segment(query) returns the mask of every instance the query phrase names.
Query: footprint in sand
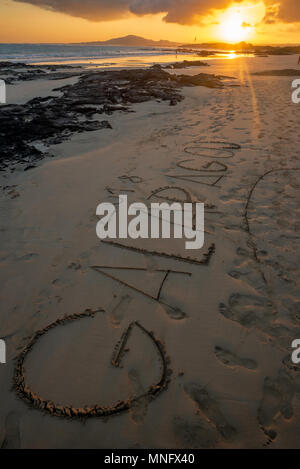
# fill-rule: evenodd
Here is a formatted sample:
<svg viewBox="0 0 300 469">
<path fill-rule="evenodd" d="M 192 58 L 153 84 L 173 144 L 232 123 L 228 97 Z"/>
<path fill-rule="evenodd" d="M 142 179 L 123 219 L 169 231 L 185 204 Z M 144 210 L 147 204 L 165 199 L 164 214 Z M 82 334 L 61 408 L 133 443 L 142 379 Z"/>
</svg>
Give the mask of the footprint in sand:
<svg viewBox="0 0 300 469">
<path fill-rule="evenodd" d="M 277 423 L 280 423 L 280 419 L 291 420 L 294 414 L 292 405 L 292 401 L 295 393 L 295 385 L 291 377 L 288 372 L 284 370 L 280 370 L 277 378 L 266 377 L 264 383 L 262 399 L 258 409 L 258 421 L 262 430 L 270 440 L 268 440 L 267 445 L 272 441 L 276 439 L 278 431 L 277 428 Z"/>
<path fill-rule="evenodd" d="M 300 211 L 299 207 L 300 199 L 299 195 L 300 181 L 300 169 L 283 169 L 271 170 L 257 180 L 249 196 L 245 212 L 246 227 L 250 238 L 249 243 L 252 247 L 254 257 L 262 277 L 266 285 L 269 295 L 280 314 L 282 321 L 294 321 L 296 308 L 299 301 L 300 276 L 299 261 L 299 219 Z"/>
<path fill-rule="evenodd" d="M 213 397 L 212 398 L 206 389 L 197 384 L 193 383 L 184 387 L 185 391 L 192 400 L 196 403 L 199 410 L 204 416 L 217 430 L 224 440 L 229 441 L 233 441 L 237 433 L 235 428 L 230 425 L 226 420 L 221 411 L 218 403 Z"/>
<path fill-rule="evenodd" d="M 257 329 L 268 337 L 268 339 L 273 339 L 273 343 L 284 348 L 288 349 L 291 343 L 291 338 L 295 332 L 295 334 L 300 333 L 300 329 L 290 330 L 285 324 L 278 321 L 277 312 L 273 304 L 270 300 L 263 296 L 243 295 L 236 293 L 229 298 L 228 305 L 221 303 L 219 308 L 220 312 L 225 318 L 233 321 L 248 329 Z"/>
<path fill-rule="evenodd" d="M 188 419 L 179 417 L 175 417 L 173 421 L 173 432 L 176 443 L 178 448 L 183 449 L 208 449 L 212 448 L 216 445 L 218 437 L 215 430 L 213 430 L 208 422 L 202 419 L 198 419 L 197 422 L 193 421 L 189 421 Z"/>
<path fill-rule="evenodd" d="M 224 364 L 230 367 L 240 367 L 245 368 L 249 370 L 255 370 L 257 369 L 257 365 L 256 361 L 248 358 L 241 358 L 235 354 L 235 353 L 218 346 L 216 346 L 215 349 L 215 354 L 218 360 L 222 362 Z"/>
<path fill-rule="evenodd" d="M 226 318 L 239 323 L 241 325 L 247 328 L 256 327 L 260 329 L 264 329 L 268 326 L 269 322 L 274 316 L 274 311 L 272 303 L 266 298 L 262 296 L 244 295 L 236 293 L 229 298 L 228 306 L 223 303 L 220 304 L 220 313 Z"/>
</svg>

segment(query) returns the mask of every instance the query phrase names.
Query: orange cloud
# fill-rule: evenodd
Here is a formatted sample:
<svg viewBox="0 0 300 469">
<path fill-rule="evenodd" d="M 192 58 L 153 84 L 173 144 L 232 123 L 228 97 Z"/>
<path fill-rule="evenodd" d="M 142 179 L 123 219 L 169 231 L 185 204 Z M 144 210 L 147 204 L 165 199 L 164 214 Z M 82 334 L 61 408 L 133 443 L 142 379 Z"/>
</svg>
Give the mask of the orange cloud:
<svg viewBox="0 0 300 469">
<path fill-rule="evenodd" d="M 49 10 L 59 12 L 97 22 L 106 21 L 123 18 L 131 14 L 141 16 L 149 14 L 156 14 L 161 13 L 165 14 L 164 21 L 168 23 L 189 24 L 197 24 L 204 17 L 216 10 L 223 10 L 234 4 L 239 4 L 244 0 L 155 0 L 48 0 L 13 0 L 18 2 L 28 3 Z M 267 13 L 265 19 L 265 23 L 272 23 L 281 21 L 289 23 L 293 23 L 300 20 L 300 15 L 299 0 L 264 0 L 267 8 Z"/>
<path fill-rule="evenodd" d="M 282 0 L 278 1 L 272 0 L 265 0 L 267 8 L 267 13 L 265 18 L 265 22 L 270 24 L 278 22 L 293 23 L 300 21 L 300 15 L 299 0 Z"/>
</svg>

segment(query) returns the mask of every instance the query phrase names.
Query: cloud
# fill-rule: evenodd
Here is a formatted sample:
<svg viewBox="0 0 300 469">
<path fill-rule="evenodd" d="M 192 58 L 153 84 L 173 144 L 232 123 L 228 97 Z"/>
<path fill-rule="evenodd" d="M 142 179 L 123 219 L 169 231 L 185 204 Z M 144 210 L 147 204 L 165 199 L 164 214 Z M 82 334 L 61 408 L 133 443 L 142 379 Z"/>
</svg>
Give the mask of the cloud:
<svg viewBox="0 0 300 469">
<path fill-rule="evenodd" d="M 73 16 L 83 18 L 92 21 L 108 21 L 114 19 L 119 19 L 129 14 L 131 0 L 13 0 L 15 1 L 29 4 L 40 7 L 47 10 L 63 13 Z"/>
<path fill-rule="evenodd" d="M 278 18 L 284 21 L 284 22 L 291 23 L 298 21 L 300 21 L 300 9 L 299 0 L 283 0 L 285 1 L 281 1 L 278 10 Z"/>
<path fill-rule="evenodd" d="M 106 21 L 114 19 L 119 19 L 131 14 L 142 16 L 148 14 L 154 14 L 161 13 L 165 14 L 164 21 L 171 23 L 188 24 L 199 23 L 201 19 L 210 13 L 214 10 L 223 10 L 233 4 L 241 3 L 244 0 L 202 0 L 13 0 L 19 2 L 28 3 L 49 10 L 64 13 L 72 16 L 84 18 L 91 21 Z M 267 10 L 265 22 L 270 23 L 281 21 L 288 23 L 292 23 L 296 21 L 300 21 L 300 15 L 299 0 L 264 0 Z M 258 4 L 260 0 L 256 0 Z"/>
<path fill-rule="evenodd" d="M 196 23 L 200 16 L 204 16 L 214 9 L 225 9 L 234 1 L 232 0 L 195 0 L 13 0 L 19 2 L 28 3 L 48 10 L 65 13 L 72 16 L 81 17 L 93 21 L 105 21 L 113 19 L 121 18 L 131 13 L 140 16 L 151 14 L 165 13 L 164 21 L 173 23 L 188 24 Z M 238 3 L 244 0 L 235 0 Z"/>
<path fill-rule="evenodd" d="M 203 17 L 211 12 L 215 9 L 219 9 L 221 10 L 226 8 L 233 3 L 232 0 L 214 0 L 213 2 L 210 0 L 132 0 L 130 6 L 130 10 L 137 15 L 161 13 L 166 13 L 164 19 L 166 22 L 183 24 L 191 24 L 199 22 L 199 18 Z M 238 4 L 243 0 L 237 0 Z"/>
<path fill-rule="evenodd" d="M 251 28 L 252 26 L 250 23 L 244 22 L 242 24 L 243 29 L 244 28 Z"/>
<path fill-rule="evenodd" d="M 300 22 L 300 15 L 299 0 L 265 0 L 266 5 L 267 9 L 265 19 L 265 23 L 270 24 L 279 23 L 277 22 L 291 23 Z"/>
</svg>

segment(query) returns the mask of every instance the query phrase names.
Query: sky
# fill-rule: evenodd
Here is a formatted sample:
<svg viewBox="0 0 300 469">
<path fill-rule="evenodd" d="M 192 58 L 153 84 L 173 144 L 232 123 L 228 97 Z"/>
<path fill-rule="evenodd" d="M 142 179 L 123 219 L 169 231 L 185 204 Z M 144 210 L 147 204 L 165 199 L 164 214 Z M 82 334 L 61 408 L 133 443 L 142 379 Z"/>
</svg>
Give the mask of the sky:
<svg viewBox="0 0 300 469">
<path fill-rule="evenodd" d="M 140 0 L 0 0 L 0 43 L 48 43 L 100 41 L 132 34 L 155 40 L 166 39 L 173 41 L 186 43 L 203 42 L 236 42 L 245 41 L 257 44 L 275 44 L 300 43 L 300 15 L 299 0 Z"/>
</svg>

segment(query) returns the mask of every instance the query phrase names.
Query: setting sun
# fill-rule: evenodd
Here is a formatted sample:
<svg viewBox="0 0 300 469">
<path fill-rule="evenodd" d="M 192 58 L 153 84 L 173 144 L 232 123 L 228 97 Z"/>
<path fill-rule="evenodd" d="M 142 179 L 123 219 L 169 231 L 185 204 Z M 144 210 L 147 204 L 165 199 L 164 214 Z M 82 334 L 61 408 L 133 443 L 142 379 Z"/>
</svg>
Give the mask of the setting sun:
<svg viewBox="0 0 300 469">
<path fill-rule="evenodd" d="M 220 35 L 223 40 L 230 42 L 240 42 L 245 40 L 249 38 L 254 28 L 250 25 L 246 23 L 245 19 L 241 13 L 236 11 L 228 11 L 224 16 L 220 25 Z"/>
<path fill-rule="evenodd" d="M 261 2 L 257 3 L 244 3 L 238 6 L 233 6 L 228 9 L 217 17 L 217 20 L 219 24 L 218 29 L 216 32 L 219 38 L 223 41 L 235 43 L 255 39 L 257 34 L 257 27 L 261 22 L 265 15 L 266 10 L 264 3 Z"/>
</svg>

